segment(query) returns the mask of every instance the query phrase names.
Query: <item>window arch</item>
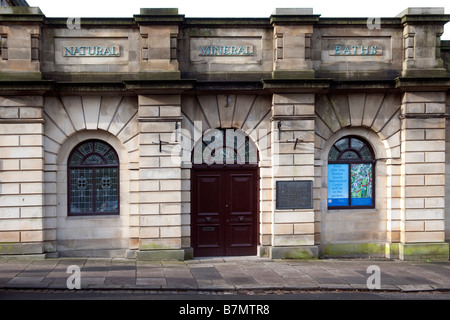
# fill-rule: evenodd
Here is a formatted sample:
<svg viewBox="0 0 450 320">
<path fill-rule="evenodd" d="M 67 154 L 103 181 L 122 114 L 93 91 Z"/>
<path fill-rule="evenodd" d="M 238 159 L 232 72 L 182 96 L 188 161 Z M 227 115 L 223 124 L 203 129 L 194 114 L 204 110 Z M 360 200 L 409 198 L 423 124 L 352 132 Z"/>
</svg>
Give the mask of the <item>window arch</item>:
<svg viewBox="0 0 450 320">
<path fill-rule="evenodd" d="M 193 157 L 193 163 L 197 165 L 201 165 L 205 164 L 210 165 L 257 165 L 258 161 L 258 154 L 257 149 L 249 136 L 241 130 L 229 128 L 231 129 L 213 129 L 209 130 L 202 135 L 202 140 L 198 142 L 194 148 Z"/>
<path fill-rule="evenodd" d="M 331 148 L 328 157 L 328 209 L 374 208 L 375 204 L 375 156 L 373 150 L 366 140 L 356 136 L 346 136 L 337 141 Z"/>
<path fill-rule="evenodd" d="M 119 159 L 115 150 L 108 144 L 99 140 L 89 140 L 79 144 L 71 153 L 68 160 L 68 216 L 101 215 L 119 215 Z"/>
</svg>

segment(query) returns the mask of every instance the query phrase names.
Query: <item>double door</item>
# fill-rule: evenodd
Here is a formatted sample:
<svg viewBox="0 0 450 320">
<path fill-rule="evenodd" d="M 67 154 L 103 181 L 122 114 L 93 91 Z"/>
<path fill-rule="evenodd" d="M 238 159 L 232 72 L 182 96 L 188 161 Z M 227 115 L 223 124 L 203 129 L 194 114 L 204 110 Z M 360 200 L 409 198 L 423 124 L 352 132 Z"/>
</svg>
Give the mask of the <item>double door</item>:
<svg viewBox="0 0 450 320">
<path fill-rule="evenodd" d="M 256 168 L 247 169 L 243 168 L 225 168 L 219 170 L 209 169 L 193 169 L 192 176 L 192 194 L 191 237 L 194 250 L 194 256 L 200 257 L 205 256 L 231 256 L 256 255 L 257 251 L 258 219 L 257 211 L 258 201 L 257 197 L 258 183 L 258 173 Z"/>
</svg>

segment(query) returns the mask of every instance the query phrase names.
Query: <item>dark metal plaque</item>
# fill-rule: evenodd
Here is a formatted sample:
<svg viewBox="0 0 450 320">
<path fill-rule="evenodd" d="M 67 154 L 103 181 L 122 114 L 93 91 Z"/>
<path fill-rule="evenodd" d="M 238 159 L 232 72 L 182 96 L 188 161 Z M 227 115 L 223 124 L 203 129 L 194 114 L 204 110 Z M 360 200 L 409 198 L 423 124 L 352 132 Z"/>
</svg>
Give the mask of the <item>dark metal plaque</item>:
<svg viewBox="0 0 450 320">
<path fill-rule="evenodd" d="M 313 185 L 311 180 L 306 180 L 302 181 L 276 181 L 276 209 L 313 209 Z"/>
</svg>

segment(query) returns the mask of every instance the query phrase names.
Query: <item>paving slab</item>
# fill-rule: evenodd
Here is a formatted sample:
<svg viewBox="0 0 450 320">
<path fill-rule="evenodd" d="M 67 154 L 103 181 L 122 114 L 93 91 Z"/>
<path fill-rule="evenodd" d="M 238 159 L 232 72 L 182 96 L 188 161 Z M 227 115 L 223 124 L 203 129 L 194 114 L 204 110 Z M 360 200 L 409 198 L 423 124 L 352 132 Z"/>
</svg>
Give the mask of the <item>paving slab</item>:
<svg viewBox="0 0 450 320">
<path fill-rule="evenodd" d="M 247 257 L 221 258 L 196 259 L 183 262 L 165 261 L 139 261 L 128 259 L 75 258 L 31 259 L 14 259 L 0 258 L 0 288 L 9 289 L 13 288 L 58 289 L 67 290 L 67 280 L 72 274 L 69 267 L 77 266 L 81 271 L 80 276 L 82 289 L 123 290 L 162 290 L 166 291 L 179 290 L 190 291 L 203 290 L 207 291 L 272 290 L 368 290 L 367 281 L 371 273 L 366 272 L 369 266 L 378 266 L 380 270 L 380 290 L 404 292 L 437 291 L 450 291 L 450 262 L 409 262 L 394 260 L 273 260 L 267 258 Z"/>
</svg>

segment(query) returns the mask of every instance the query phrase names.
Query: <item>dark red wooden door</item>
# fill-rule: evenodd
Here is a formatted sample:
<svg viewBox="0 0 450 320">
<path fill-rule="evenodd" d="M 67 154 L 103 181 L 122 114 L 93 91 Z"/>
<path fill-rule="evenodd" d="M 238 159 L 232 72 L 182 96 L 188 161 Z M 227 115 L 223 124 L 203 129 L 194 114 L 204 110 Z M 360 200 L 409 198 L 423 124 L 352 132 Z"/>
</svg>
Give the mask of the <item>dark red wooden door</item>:
<svg viewBox="0 0 450 320">
<path fill-rule="evenodd" d="M 257 169 L 230 169 L 226 168 L 221 170 L 205 169 L 193 169 L 192 180 L 192 230 L 191 237 L 195 256 L 225 256 L 256 255 L 257 245 Z"/>
</svg>

